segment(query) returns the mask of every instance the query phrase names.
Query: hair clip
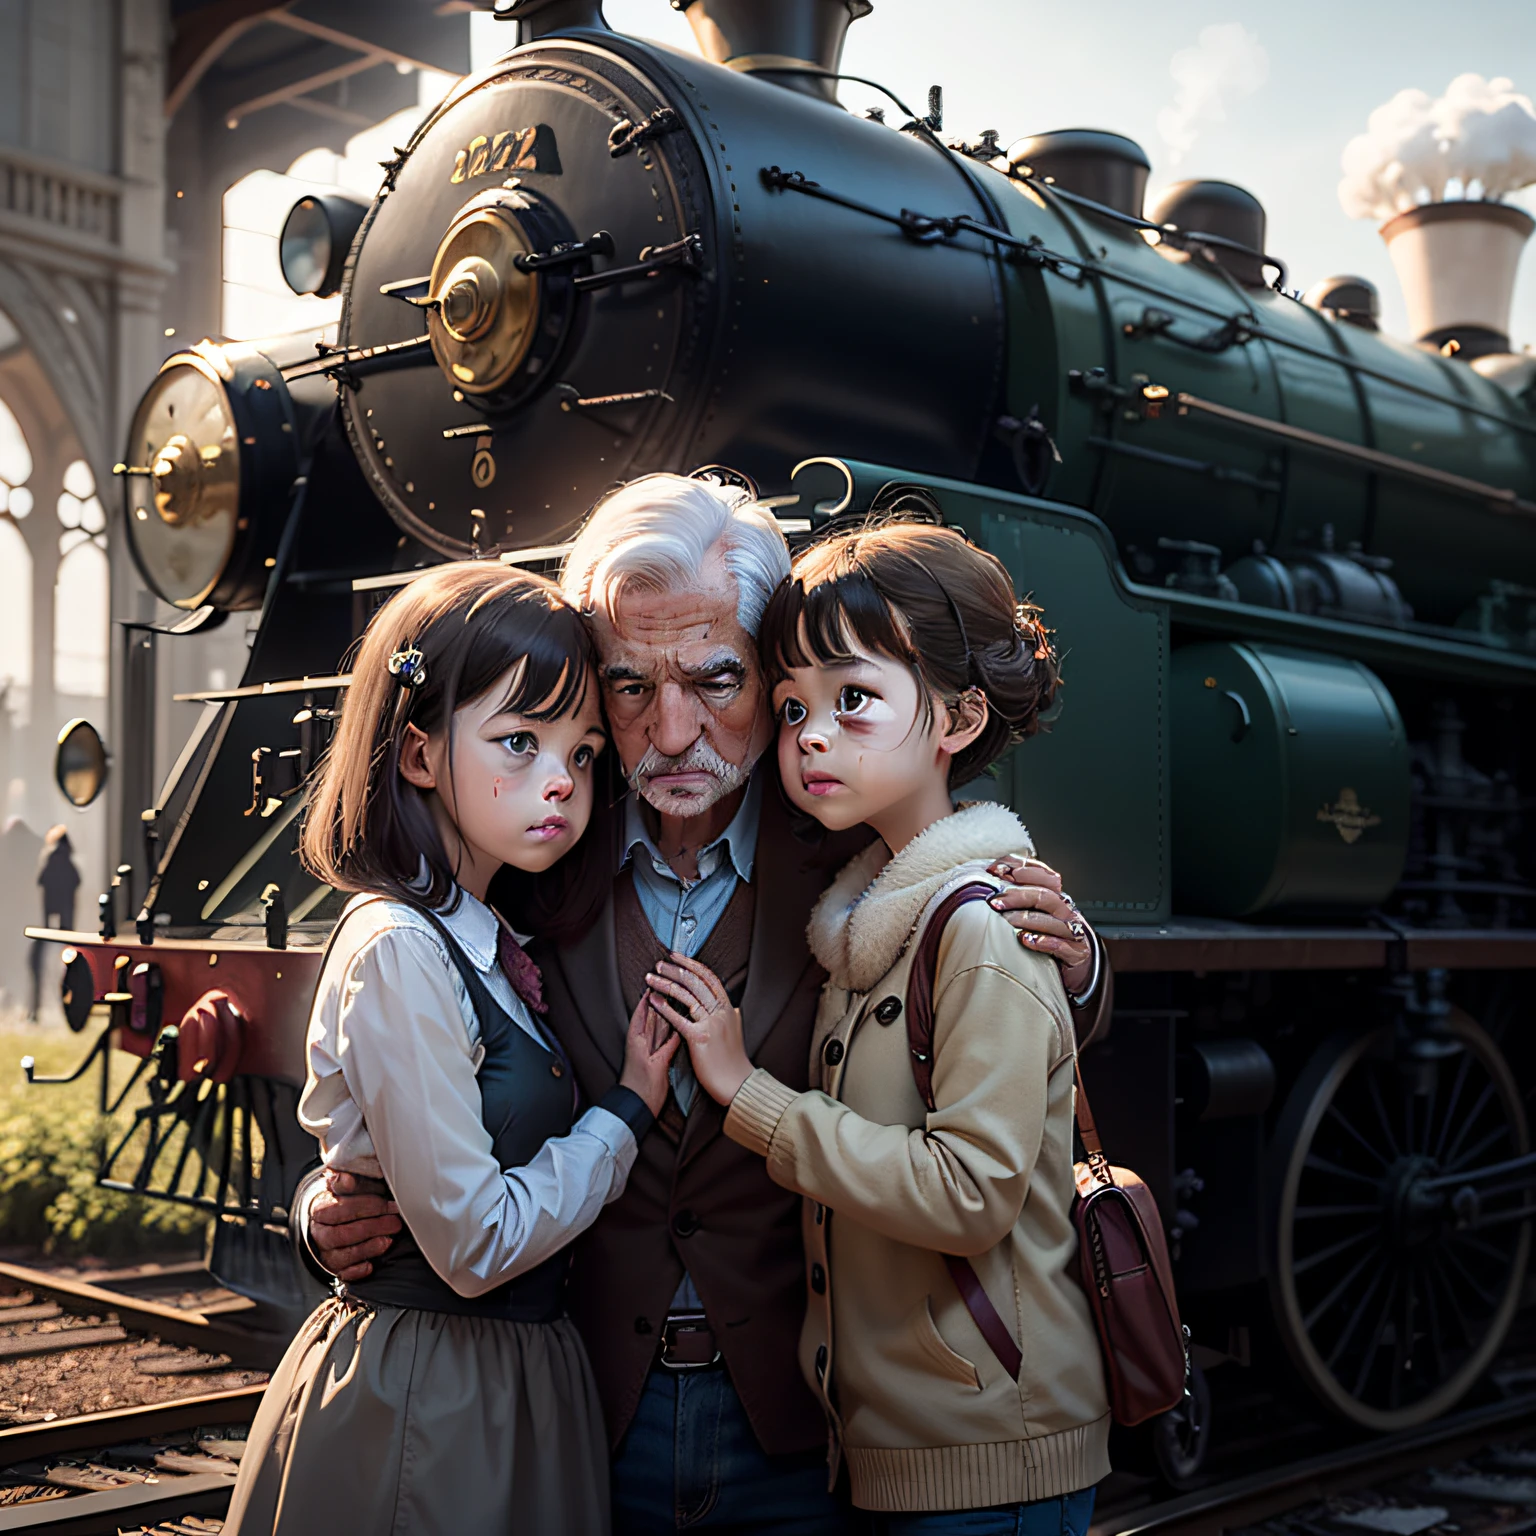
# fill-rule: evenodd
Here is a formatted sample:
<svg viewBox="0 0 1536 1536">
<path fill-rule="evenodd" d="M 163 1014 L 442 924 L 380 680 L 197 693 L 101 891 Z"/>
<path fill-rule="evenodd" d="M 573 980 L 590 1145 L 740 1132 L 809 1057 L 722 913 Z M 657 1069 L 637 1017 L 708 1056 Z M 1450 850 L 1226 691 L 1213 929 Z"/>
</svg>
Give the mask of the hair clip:
<svg viewBox="0 0 1536 1536">
<path fill-rule="evenodd" d="M 388 663 L 388 671 L 400 685 L 408 689 L 417 689 L 427 682 L 426 660 L 421 650 L 413 644 L 390 655 Z"/>
<path fill-rule="evenodd" d="M 1050 637 L 1053 632 L 1046 627 L 1040 615 L 1040 610 L 1025 602 L 1017 605 L 1015 613 L 1015 630 L 1022 642 L 1032 644 L 1034 656 L 1037 660 L 1054 660 L 1056 655 L 1055 647 Z"/>
</svg>

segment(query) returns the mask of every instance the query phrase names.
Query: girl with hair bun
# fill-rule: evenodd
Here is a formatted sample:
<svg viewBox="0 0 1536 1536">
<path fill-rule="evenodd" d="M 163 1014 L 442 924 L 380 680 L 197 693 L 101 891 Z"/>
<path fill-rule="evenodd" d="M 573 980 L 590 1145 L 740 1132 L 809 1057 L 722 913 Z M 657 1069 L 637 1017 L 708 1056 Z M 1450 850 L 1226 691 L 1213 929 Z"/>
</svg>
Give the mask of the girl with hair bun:
<svg viewBox="0 0 1536 1536">
<path fill-rule="evenodd" d="M 1046 948 L 1021 945 L 990 899 L 954 900 L 964 887 L 1004 888 L 988 866 L 1030 842 L 1018 818 L 996 803 L 955 809 L 950 795 L 1034 732 L 1058 685 L 1055 656 L 1037 611 L 1018 602 L 1004 566 L 951 529 L 892 522 L 839 535 L 802 553 L 766 611 L 760 641 L 779 723 L 779 765 L 787 798 L 830 830 L 868 823 L 879 837 L 838 876 L 811 914 L 809 944 L 828 973 L 813 1039 L 810 1091 L 797 1092 L 748 1061 L 740 1018 L 716 976 L 679 955 L 647 979 L 656 1008 L 687 1041 L 698 1082 L 727 1109 L 726 1134 L 764 1156 L 773 1180 L 804 1195 L 809 1301 L 800 1362 L 829 1419 L 832 1477 L 846 1461 L 853 1500 L 879 1534 L 953 1531 L 1085 1536 L 1096 1484 L 1106 1473 L 1110 1420 L 1097 1337 L 1076 1273 L 1073 1156 L 1074 1041 L 1067 996 Z"/>
<path fill-rule="evenodd" d="M 503 867 L 536 875 L 571 854 L 592 817 L 604 734 L 592 646 L 580 616 L 548 580 L 483 562 L 439 567 L 409 583 L 377 613 L 360 645 L 335 740 L 311 793 L 301 850 L 308 870 L 328 885 L 352 893 L 323 961 L 308 1031 L 300 1122 L 319 1140 L 327 1175 L 382 1180 L 405 1229 L 365 1278 L 337 1288 L 300 1329 L 266 1390 L 248 1442 L 225 1529 L 240 1536 L 514 1531 L 602 1536 L 610 1524 L 606 1435 L 590 1365 L 564 1304 L 569 1245 L 623 1190 L 643 1137 L 664 1100 L 675 1036 L 660 1042 L 642 1004 L 630 1019 L 621 1082 L 594 1105 L 579 1105 L 572 1069 L 544 1024 L 540 973 L 486 901 L 488 884 Z"/>
</svg>

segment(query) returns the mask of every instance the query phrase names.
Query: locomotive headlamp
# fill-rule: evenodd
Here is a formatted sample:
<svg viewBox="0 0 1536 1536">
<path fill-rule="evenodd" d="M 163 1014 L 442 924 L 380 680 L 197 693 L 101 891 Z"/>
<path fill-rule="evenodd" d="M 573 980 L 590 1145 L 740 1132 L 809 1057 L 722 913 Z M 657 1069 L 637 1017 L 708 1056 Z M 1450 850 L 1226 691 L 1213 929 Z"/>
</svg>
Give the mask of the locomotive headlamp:
<svg viewBox="0 0 1536 1536">
<path fill-rule="evenodd" d="M 339 292 L 345 261 L 369 205 L 341 194 L 318 194 L 301 198 L 288 213 L 279 240 L 280 265 L 284 279 L 295 293 L 325 298 Z"/>
<path fill-rule="evenodd" d="M 171 357 L 141 400 L 131 424 L 128 462 L 116 466 L 126 483 L 125 525 L 134 559 L 147 584 L 166 602 L 189 611 L 207 604 L 227 609 L 255 606 L 264 590 L 265 561 L 274 551 L 297 467 L 292 406 L 276 365 L 253 348 L 204 346 Z"/>
<path fill-rule="evenodd" d="M 76 718 L 67 723 L 58 736 L 55 763 L 55 778 L 60 791 L 76 809 L 88 806 L 99 796 L 108 778 L 110 757 L 102 738 L 96 728 L 83 718 Z"/>
</svg>

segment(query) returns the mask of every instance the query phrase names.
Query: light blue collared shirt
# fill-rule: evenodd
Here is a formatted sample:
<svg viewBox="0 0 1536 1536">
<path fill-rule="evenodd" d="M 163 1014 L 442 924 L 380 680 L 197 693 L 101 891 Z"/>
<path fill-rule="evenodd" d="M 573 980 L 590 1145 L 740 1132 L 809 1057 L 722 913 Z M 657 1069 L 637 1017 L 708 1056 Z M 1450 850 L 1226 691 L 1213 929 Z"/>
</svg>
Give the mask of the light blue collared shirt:
<svg viewBox="0 0 1536 1536">
<path fill-rule="evenodd" d="M 645 824 L 638 795 L 631 794 L 626 803 L 622 866 L 632 869 L 635 890 L 642 909 L 656 937 L 666 947 L 693 958 L 702 948 L 735 892 L 739 881 L 751 882 L 759 827 L 762 791 L 760 775 L 753 774 L 738 811 L 722 834 L 697 854 L 699 878 L 691 883 L 683 881 L 660 853 Z M 696 1097 L 697 1084 L 686 1052 L 679 1052 L 670 1070 L 671 1084 L 680 1108 L 687 1115 Z"/>
<path fill-rule="evenodd" d="M 761 775 L 753 774 L 738 811 L 723 833 L 696 856 L 701 877 L 690 883 L 684 882 L 664 859 L 646 827 L 638 796 L 632 792 L 626 804 L 623 858 L 619 868 L 630 867 L 639 904 L 660 943 L 692 958 L 702 948 L 735 892 L 738 882 L 752 879 L 761 808 Z M 699 1089 L 687 1052 L 679 1049 L 668 1072 L 673 1092 L 684 1115 L 691 1110 Z M 673 1312 L 701 1312 L 704 1307 L 690 1276 L 685 1271 L 671 1304 Z"/>
</svg>

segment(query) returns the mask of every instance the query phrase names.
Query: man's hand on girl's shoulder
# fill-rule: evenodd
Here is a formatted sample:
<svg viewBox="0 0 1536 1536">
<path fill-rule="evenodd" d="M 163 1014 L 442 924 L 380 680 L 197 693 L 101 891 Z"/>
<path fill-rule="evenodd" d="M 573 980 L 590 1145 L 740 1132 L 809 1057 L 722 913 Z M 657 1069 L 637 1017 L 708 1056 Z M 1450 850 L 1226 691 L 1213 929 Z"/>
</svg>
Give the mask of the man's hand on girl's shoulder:
<svg viewBox="0 0 1536 1536">
<path fill-rule="evenodd" d="M 396 1204 L 388 1198 L 384 1183 L 336 1170 L 325 1170 L 323 1189 L 310 1201 L 308 1235 L 315 1256 L 327 1271 L 346 1283 L 362 1280 L 372 1273 L 372 1261 L 386 1252 L 403 1225 Z"/>
<path fill-rule="evenodd" d="M 1010 883 L 1011 888 L 1000 893 L 989 903 L 1015 927 L 1022 945 L 1054 959 L 1061 968 L 1063 984 L 1068 993 L 1077 994 L 1090 984 L 1093 974 L 1094 938 L 1071 897 L 1064 892 L 1060 874 L 1040 860 L 1012 854 L 990 864 L 988 872 Z"/>
</svg>

